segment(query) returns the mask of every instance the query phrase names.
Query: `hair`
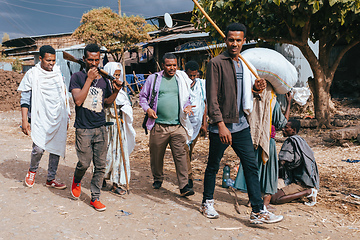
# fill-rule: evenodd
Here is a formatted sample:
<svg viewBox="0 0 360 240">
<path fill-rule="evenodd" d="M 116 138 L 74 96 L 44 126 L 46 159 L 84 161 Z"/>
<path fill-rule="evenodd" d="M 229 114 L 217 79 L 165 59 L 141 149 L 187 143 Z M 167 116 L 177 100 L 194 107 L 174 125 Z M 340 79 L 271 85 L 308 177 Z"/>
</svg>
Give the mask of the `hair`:
<svg viewBox="0 0 360 240">
<path fill-rule="evenodd" d="M 246 32 L 247 30 L 245 25 L 240 23 L 232 23 L 226 27 L 225 32 L 225 37 L 227 37 L 229 31 L 242 31 L 244 33 L 244 37 L 246 36 Z"/>
<path fill-rule="evenodd" d="M 290 119 L 287 121 L 291 124 L 291 128 L 294 129 L 296 133 L 298 133 L 301 127 L 300 121 L 296 119 Z"/>
<path fill-rule="evenodd" d="M 39 53 L 42 58 L 44 57 L 46 53 L 52 54 L 56 54 L 55 50 L 52 46 L 48 45 L 44 45 L 39 49 Z"/>
<path fill-rule="evenodd" d="M 161 63 L 165 63 L 165 59 L 177 59 L 175 55 L 172 53 L 165 53 L 161 61 Z"/>
<path fill-rule="evenodd" d="M 100 52 L 100 47 L 96 44 L 89 44 L 85 47 L 84 52 L 85 59 L 87 56 L 87 52 Z"/>
<path fill-rule="evenodd" d="M 187 62 L 185 66 L 185 71 L 189 70 L 194 71 L 198 71 L 199 69 L 199 65 L 196 61 L 192 60 L 188 62 Z"/>
</svg>

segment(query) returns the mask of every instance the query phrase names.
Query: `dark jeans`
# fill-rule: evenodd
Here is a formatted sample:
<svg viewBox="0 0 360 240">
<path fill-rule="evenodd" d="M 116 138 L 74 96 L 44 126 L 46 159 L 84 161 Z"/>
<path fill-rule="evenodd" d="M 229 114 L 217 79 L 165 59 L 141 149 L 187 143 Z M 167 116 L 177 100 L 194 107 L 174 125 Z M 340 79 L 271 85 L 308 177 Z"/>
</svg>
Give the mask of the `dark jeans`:
<svg viewBox="0 0 360 240">
<path fill-rule="evenodd" d="M 92 160 L 94 167 L 93 174 L 90 187 L 92 200 L 99 199 L 104 176 L 106 168 L 106 157 L 107 151 L 108 133 L 105 126 L 102 126 L 97 128 L 91 129 L 76 129 L 76 141 L 75 145 L 77 153 L 78 159 L 74 175 L 74 182 L 80 182 L 85 174 Z"/>
<path fill-rule="evenodd" d="M 252 207 L 252 211 L 256 213 L 263 209 L 263 201 L 261 195 L 258 173 L 257 161 L 256 161 L 249 127 L 239 132 L 232 133 L 232 144 L 231 146 L 237 155 L 239 157 L 244 170 L 244 175 L 248 190 L 248 196 Z M 216 175 L 218 172 L 220 162 L 227 147 L 229 146 L 220 142 L 219 134 L 209 132 L 209 137 L 210 141 L 209 152 L 207 167 L 205 173 L 204 183 L 203 202 L 214 198 L 213 197 L 215 187 Z"/>
<path fill-rule="evenodd" d="M 36 172 L 38 168 L 39 164 L 45 150 L 41 148 L 34 143 L 33 144 L 33 148 L 31 154 L 31 159 L 29 171 L 34 172 Z M 51 180 L 55 179 L 55 177 L 58 167 L 60 157 L 61 156 L 50 153 L 49 154 L 48 173 L 47 177 L 47 181 L 51 181 Z"/>
</svg>

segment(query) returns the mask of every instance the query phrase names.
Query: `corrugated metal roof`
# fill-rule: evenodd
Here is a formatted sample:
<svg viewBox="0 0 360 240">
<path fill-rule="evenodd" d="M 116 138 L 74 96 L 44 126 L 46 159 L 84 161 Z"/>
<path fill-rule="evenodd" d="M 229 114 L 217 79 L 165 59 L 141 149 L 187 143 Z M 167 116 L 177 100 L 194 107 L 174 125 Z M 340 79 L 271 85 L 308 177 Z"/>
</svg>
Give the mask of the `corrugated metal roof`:
<svg viewBox="0 0 360 240">
<path fill-rule="evenodd" d="M 21 37 L 19 38 L 11 39 L 2 43 L 3 46 L 10 47 L 18 47 L 26 45 L 34 44 L 36 38 L 50 37 L 66 35 L 71 35 L 72 33 L 70 32 L 68 33 L 64 33 L 50 34 L 34 36 Z"/>
</svg>

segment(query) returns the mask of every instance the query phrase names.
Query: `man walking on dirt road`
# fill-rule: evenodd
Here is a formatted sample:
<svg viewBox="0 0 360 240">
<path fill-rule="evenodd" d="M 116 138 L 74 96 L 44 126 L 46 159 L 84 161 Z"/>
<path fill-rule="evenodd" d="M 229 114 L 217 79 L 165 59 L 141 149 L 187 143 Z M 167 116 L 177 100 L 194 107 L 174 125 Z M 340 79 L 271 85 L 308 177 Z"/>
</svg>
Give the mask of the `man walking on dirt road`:
<svg viewBox="0 0 360 240">
<path fill-rule="evenodd" d="M 154 179 L 153 188 L 158 189 L 161 187 L 164 176 L 163 172 L 164 154 L 169 143 L 175 164 L 180 191 L 180 196 L 189 196 L 194 194 L 193 190 L 188 184 L 188 172 L 186 144 L 193 134 L 193 129 L 190 121 L 188 115 L 193 114 L 190 102 L 190 95 L 189 90 L 191 81 L 188 77 L 185 72 L 177 70 L 177 60 L 175 55 L 167 52 L 163 57 L 161 64 L 164 70 L 160 72 L 150 75 L 147 79 L 139 95 L 139 104 L 148 115 L 146 126 L 150 133 L 149 145 L 150 147 L 150 162 L 152 174 Z"/>
<path fill-rule="evenodd" d="M 25 184 L 29 187 L 33 187 L 35 180 L 35 176 L 42 156 L 45 150 L 50 153 L 49 157 L 48 172 L 46 186 L 58 189 L 65 189 L 66 185 L 55 180 L 57 170 L 60 156 L 64 158 L 65 154 L 67 131 L 67 126 L 70 113 L 67 91 L 59 66 L 55 65 L 56 56 L 54 48 L 48 45 L 45 45 L 40 48 L 40 62 L 37 64 L 26 73 L 19 86 L 18 91 L 21 91 L 22 132 L 27 135 L 31 135 L 33 142 L 33 147 L 31 155 L 30 167 L 25 179 Z"/>
<path fill-rule="evenodd" d="M 69 90 L 72 94 L 74 101 L 76 105 L 75 109 L 76 115 L 74 126 L 76 129 L 76 142 L 75 144 L 78 158 L 78 162 L 75 171 L 71 191 L 74 198 L 79 199 L 81 192 L 81 181 L 92 161 L 94 166 L 94 170 L 90 188 L 91 192 L 91 200 L 90 205 L 94 207 L 96 211 L 102 211 L 106 210 L 106 206 L 99 201 L 100 193 L 106 168 L 106 159 L 108 135 L 105 125 L 106 124 L 104 107 L 110 106 L 116 98 L 121 87 L 121 83 L 118 79 L 113 82 L 114 92 L 109 81 L 100 76 L 98 69 L 100 61 L 100 49 L 98 45 L 94 44 L 90 44 L 85 47 L 83 59 L 86 65 L 85 69 L 72 75 L 70 82 Z"/>
<path fill-rule="evenodd" d="M 206 83 L 206 90 L 208 105 L 208 113 L 210 122 L 209 129 L 209 137 L 210 143 L 208 161 L 205 173 L 203 198 L 200 210 L 205 217 L 212 218 L 220 217 L 214 207 L 214 200 L 213 196 L 215 187 L 216 175 L 219 169 L 220 162 L 226 149 L 230 145 L 240 159 L 243 169 L 248 190 L 248 194 L 252 209 L 250 220 L 251 223 L 274 223 L 282 220 L 283 216 L 277 216 L 267 211 L 263 204 L 259 182 L 257 162 L 255 158 L 254 150 L 249 127 L 246 117 L 252 110 L 253 106 L 253 96 L 252 91 L 257 91 L 265 89 L 266 85 L 266 81 L 262 79 L 255 81 L 255 78 L 239 57 L 242 46 L 245 42 L 246 28 L 243 24 L 237 23 L 232 23 L 226 28 L 225 35 L 225 42 L 227 46 L 227 50 L 218 56 L 210 60 L 207 66 Z"/>
</svg>

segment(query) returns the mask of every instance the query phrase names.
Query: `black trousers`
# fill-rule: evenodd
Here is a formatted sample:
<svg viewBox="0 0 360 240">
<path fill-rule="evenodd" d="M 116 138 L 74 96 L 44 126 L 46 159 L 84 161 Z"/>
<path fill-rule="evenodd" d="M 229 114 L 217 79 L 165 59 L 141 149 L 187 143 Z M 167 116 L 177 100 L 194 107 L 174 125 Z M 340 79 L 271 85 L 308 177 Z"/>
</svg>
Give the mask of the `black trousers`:
<svg viewBox="0 0 360 240">
<path fill-rule="evenodd" d="M 252 211 L 256 213 L 263 209 L 263 201 L 261 195 L 257 163 L 255 157 L 253 145 L 250 132 L 250 127 L 243 130 L 232 134 L 232 144 L 231 146 L 239 158 L 243 167 L 245 179 L 247 186 L 249 199 L 252 207 Z M 208 161 L 205 173 L 204 183 L 203 202 L 207 200 L 213 199 L 214 190 L 215 188 L 216 174 L 218 173 L 220 162 L 226 149 L 229 145 L 221 143 L 219 134 L 209 132 L 209 137 L 210 143 Z"/>
</svg>

